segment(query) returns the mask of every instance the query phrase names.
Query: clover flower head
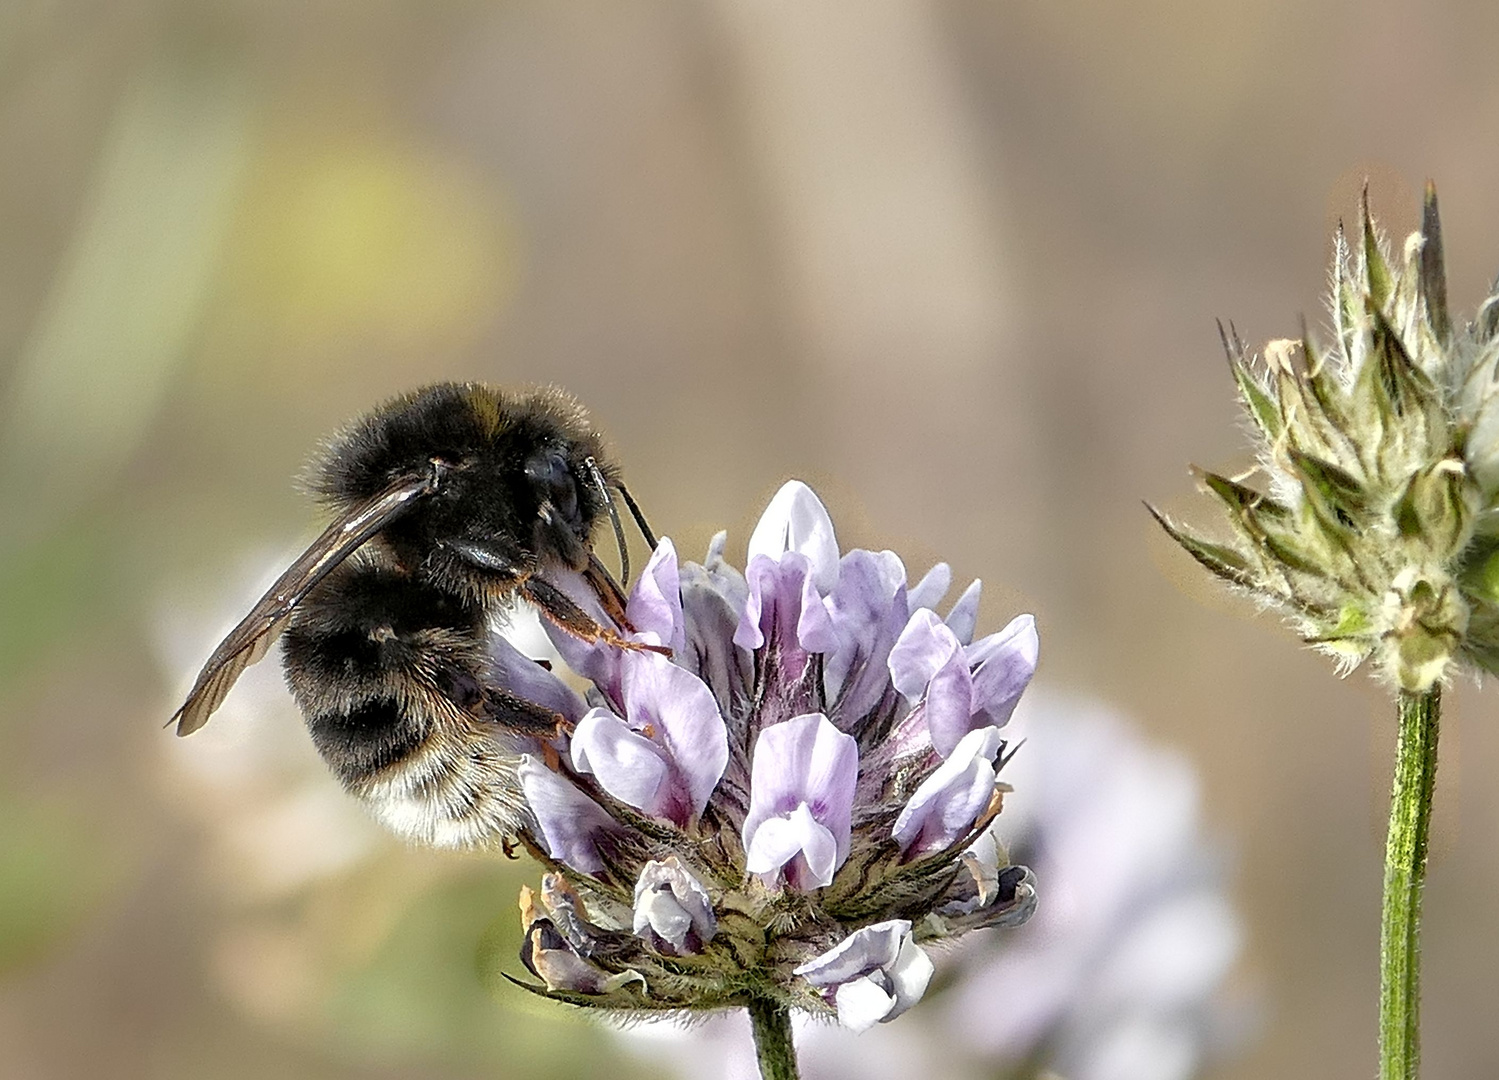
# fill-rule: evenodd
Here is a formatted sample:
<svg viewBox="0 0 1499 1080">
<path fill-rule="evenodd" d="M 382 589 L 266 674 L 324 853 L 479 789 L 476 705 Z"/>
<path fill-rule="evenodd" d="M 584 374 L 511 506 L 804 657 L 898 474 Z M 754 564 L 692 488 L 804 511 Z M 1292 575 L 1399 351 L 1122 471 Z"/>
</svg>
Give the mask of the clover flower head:
<svg viewBox="0 0 1499 1080">
<path fill-rule="evenodd" d="M 556 707 L 568 730 L 524 756 L 518 769 L 528 814 L 519 839 L 547 868 L 540 891 L 522 894 L 523 963 L 542 983 L 528 988 L 571 1003 L 635 1012 L 719 1009 L 761 1002 L 837 1018 L 856 1029 L 894 1018 L 920 999 L 933 969 L 922 945 L 984 927 L 1020 924 L 1035 907 L 1034 878 L 990 848 L 973 847 L 1002 808 L 1005 725 L 1033 673 L 1039 652 L 1034 621 L 1022 615 L 996 634 L 973 640 L 980 589 L 976 581 L 942 619 L 933 610 L 951 583 L 944 565 L 909 587 L 903 563 L 892 552 L 840 551 L 827 510 L 807 485 L 791 481 L 778 492 L 751 535 L 743 574 L 724 561 L 725 534 L 715 537 L 703 564 L 680 563 L 671 540 L 663 538 L 627 600 L 625 633 L 635 642 L 668 647 L 672 655 L 587 643 L 558 630 L 553 641 L 570 668 L 591 683 L 584 701 L 538 664 L 524 670 L 528 695 Z M 607 618 L 580 582 L 560 574 L 555 582 L 602 621 Z M 499 644 L 505 670 L 527 662 Z"/>
<path fill-rule="evenodd" d="M 1183 754 L 1149 740 L 1125 717 L 1096 700 L 1032 690 L 1011 727 L 1025 747 L 1006 772 L 1017 789 L 968 857 L 995 866 L 997 849 L 1032 865 L 1046 888 L 1046 901 L 1026 925 L 1012 933 L 968 935 L 941 954 L 922 1007 L 899 1024 L 857 1032 L 903 1007 L 910 986 L 926 986 L 930 972 L 904 948 L 900 924 L 875 924 L 860 932 L 863 939 L 821 959 L 805 976 L 830 994 L 841 1018 L 837 1026 L 808 1020 L 797 1033 L 800 1072 L 806 1080 L 898 1080 L 932 1073 L 936 1061 L 943 1076 L 1086 1080 L 1187 1080 L 1210 1073 L 1252 1033 L 1255 1006 L 1232 981 L 1246 934 L 1229 890 L 1227 854 L 1202 817 L 1196 773 Z M 668 1022 L 632 1024 L 616 1033 L 621 1045 L 682 1080 L 734 1080 L 754 1074 L 754 1056 L 744 1017 L 724 1014 L 687 1029 Z"/>
<path fill-rule="evenodd" d="M 1234 533 L 1230 543 L 1213 543 L 1156 514 L 1169 534 L 1212 573 L 1286 615 L 1303 639 L 1351 669 L 1368 660 L 1383 679 L 1404 691 L 1424 693 L 1458 667 L 1499 672 L 1499 292 L 1489 297 L 1469 324 L 1454 323 L 1448 309 L 1442 238 L 1434 189 L 1428 184 L 1422 226 L 1394 257 L 1377 233 L 1365 200 L 1360 241 L 1353 246 L 1338 232 L 1332 276 L 1330 345 L 1317 343 L 1304 329 L 1300 339 L 1270 342 L 1257 363 L 1234 333 L 1223 336 L 1241 399 L 1257 437 L 1262 486 L 1196 469 L 1199 482 L 1222 504 Z"/>
</svg>

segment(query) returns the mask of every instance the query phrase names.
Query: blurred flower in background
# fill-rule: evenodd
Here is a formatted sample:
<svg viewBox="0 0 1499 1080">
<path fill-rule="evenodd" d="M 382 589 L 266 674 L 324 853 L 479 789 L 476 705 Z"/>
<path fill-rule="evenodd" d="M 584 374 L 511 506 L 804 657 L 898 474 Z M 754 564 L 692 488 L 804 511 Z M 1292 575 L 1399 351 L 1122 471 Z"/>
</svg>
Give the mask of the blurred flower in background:
<svg viewBox="0 0 1499 1080">
<path fill-rule="evenodd" d="M 828 1024 L 805 1022 L 797 1032 L 801 1066 L 808 1080 L 901 1080 L 914 1075 L 1015 1080 L 1189 1080 L 1244 1039 L 1251 1013 L 1229 978 L 1244 941 L 1241 922 L 1227 895 L 1224 853 L 1203 828 L 1195 772 L 1180 754 L 1144 740 L 1131 724 L 1101 704 L 1034 689 L 1006 731 L 1022 742 L 1005 775 L 1016 786 L 992 831 L 1013 860 L 1034 868 L 1042 899 L 1030 924 L 1003 934 L 972 935 L 938 959 L 938 972 L 924 1004 L 898 1024 L 856 1035 Z M 667 1059 L 682 1078 L 750 1079 L 756 1075 L 747 1022 L 740 1016 L 722 1016 L 689 1028 L 662 1023 L 624 1028 L 619 1038 L 648 1059 Z"/>
<path fill-rule="evenodd" d="M 206 958 L 213 988 L 245 1016 L 296 1043 L 320 1048 L 356 1063 L 422 1061 L 485 1067 L 507 1062 L 531 1076 L 567 1078 L 598 1052 L 601 1038 L 564 1009 L 530 1009 L 513 986 L 500 990 L 516 1008 L 500 1009 L 475 972 L 476 947 L 513 958 L 521 947 L 511 899 L 533 866 L 488 852 L 466 856 L 406 849 L 341 789 L 317 754 L 281 675 L 278 653 L 247 671 L 212 722 L 190 741 L 163 737 L 156 773 L 162 796 L 200 838 L 195 859 L 215 912 Z M 169 594 L 156 619 L 156 645 L 168 687 L 188 687 L 203 657 L 285 567 L 290 555 L 247 555 L 218 598 L 205 606 Z M 506 633 L 527 655 L 557 658 L 531 610 L 518 609 Z"/>
</svg>

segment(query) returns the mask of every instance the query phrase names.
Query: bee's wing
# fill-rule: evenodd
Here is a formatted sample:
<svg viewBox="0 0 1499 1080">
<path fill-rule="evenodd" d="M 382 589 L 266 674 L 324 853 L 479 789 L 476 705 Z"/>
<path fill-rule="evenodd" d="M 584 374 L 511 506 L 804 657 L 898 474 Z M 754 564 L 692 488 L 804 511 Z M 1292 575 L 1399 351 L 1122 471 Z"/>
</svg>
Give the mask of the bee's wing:
<svg viewBox="0 0 1499 1080">
<path fill-rule="evenodd" d="M 261 659 L 285 628 L 291 612 L 319 581 L 385 526 L 408 510 L 416 500 L 436 490 L 436 474 L 430 473 L 399 479 L 380 493 L 336 519 L 280 577 L 214 651 L 200 673 L 187 698 L 168 723 L 176 722 L 178 736 L 188 735 L 204 725 L 246 668 Z"/>
</svg>

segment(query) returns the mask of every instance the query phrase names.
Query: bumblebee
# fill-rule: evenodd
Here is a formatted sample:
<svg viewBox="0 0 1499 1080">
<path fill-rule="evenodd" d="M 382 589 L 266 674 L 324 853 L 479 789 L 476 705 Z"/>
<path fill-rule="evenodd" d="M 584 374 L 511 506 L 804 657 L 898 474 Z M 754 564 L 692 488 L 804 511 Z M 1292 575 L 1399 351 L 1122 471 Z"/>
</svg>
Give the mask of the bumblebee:
<svg viewBox="0 0 1499 1080">
<path fill-rule="evenodd" d="M 515 394 L 479 384 L 442 383 L 387 402 L 331 440 L 310 471 L 309 487 L 334 509 L 334 521 L 280 577 L 211 655 L 172 721 L 182 737 L 204 725 L 243 671 L 284 634 L 283 671 L 319 752 L 339 780 L 397 832 L 424 843 L 457 847 L 506 839 L 519 821 L 522 804 L 516 773 L 519 755 L 558 733 L 561 716 L 505 687 L 491 657 L 492 626 L 509 605 L 524 600 L 571 634 L 627 649 L 662 649 L 628 641 L 623 592 L 593 552 L 592 537 L 602 517 L 611 518 L 627 582 L 628 556 L 612 493 L 620 493 L 652 548 L 656 540 L 581 406 L 556 388 Z M 600 624 L 551 579 L 568 570 L 580 574 L 615 627 Z"/>
</svg>

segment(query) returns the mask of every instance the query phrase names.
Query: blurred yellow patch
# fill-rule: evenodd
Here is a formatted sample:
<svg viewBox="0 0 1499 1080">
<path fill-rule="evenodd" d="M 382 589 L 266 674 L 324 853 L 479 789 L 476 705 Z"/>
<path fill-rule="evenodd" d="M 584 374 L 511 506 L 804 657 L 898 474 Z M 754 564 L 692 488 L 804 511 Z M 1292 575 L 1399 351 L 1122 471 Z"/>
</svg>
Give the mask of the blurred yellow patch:
<svg viewBox="0 0 1499 1080">
<path fill-rule="evenodd" d="M 262 330 L 280 349 L 320 348 L 349 335 L 362 341 L 378 340 L 397 349 L 466 343 L 495 314 L 510 292 L 515 275 L 515 249 L 499 192 L 487 187 L 454 163 L 386 133 L 343 123 L 328 129 L 270 130 L 254 163 L 227 254 L 225 301 L 239 332 Z"/>
</svg>

